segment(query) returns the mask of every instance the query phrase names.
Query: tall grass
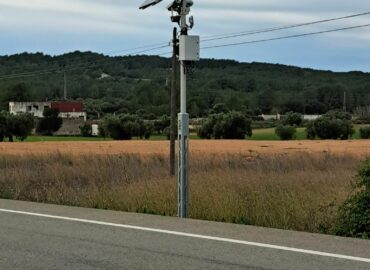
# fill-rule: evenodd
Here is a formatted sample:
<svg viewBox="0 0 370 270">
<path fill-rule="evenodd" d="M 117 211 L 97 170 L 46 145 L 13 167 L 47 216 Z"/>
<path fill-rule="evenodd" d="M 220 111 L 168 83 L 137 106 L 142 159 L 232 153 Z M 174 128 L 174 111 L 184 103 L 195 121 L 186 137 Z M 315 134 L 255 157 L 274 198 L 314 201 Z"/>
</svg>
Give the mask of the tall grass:
<svg viewBox="0 0 370 270">
<path fill-rule="evenodd" d="M 360 157 L 334 155 L 327 153 L 317 154 L 299 153 L 287 155 L 259 156 L 227 155 L 206 156 L 191 156 L 190 189 L 190 213 L 192 218 L 313 232 L 331 233 L 337 217 L 337 208 L 347 197 L 351 191 L 351 183 L 361 162 Z M 60 154 L 16 157 L 12 156 L 0 155 L 0 197 L 5 198 L 95 208 L 176 216 L 176 180 L 168 175 L 168 159 L 158 155 L 149 156 L 131 155 L 101 155 L 75 156 Z"/>
</svg>

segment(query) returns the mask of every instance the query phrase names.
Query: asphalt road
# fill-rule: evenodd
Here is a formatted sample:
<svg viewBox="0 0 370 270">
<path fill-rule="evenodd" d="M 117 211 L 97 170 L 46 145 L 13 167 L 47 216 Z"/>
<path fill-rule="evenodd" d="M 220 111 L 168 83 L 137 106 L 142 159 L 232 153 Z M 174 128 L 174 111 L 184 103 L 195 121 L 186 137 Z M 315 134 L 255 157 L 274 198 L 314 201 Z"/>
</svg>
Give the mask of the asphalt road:
<svg viewBox="0 0 370 270">
<path fill-rule="evenodd" d="M 91 209 L 86 209 L 21 202 L 0 200 L 0 269 L 143 269 L 256 269 L 260 270 L 281 269 L 306 269 L 341 270 L 370 269 L 370 241 L 252 227 L 228 224 L 152 216 Z"/>
</svg>

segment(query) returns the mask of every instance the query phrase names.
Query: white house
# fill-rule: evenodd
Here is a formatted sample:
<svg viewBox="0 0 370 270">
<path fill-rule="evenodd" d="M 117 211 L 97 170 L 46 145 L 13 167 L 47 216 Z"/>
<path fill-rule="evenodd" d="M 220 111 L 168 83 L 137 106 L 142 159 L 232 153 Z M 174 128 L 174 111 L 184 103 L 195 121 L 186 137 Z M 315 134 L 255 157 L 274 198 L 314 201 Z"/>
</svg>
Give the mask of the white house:
<svg viewBox="0 0 370 270">
<path fill-rule="evenodd" d="M 85 122 L 87 119 L 87 115 L 85 111 L 84 113 L 83 102 L 60 101 L 62 102 L 9 102 L 9 112 L 15 115 L 19 113 L 29 113 L 33 114 L 36 118 L 43 118 L 43 113 L 46 108 L 58 109 L 59 113 L 59 116 L 64 119 L 83 119 Z"/>
</svg>

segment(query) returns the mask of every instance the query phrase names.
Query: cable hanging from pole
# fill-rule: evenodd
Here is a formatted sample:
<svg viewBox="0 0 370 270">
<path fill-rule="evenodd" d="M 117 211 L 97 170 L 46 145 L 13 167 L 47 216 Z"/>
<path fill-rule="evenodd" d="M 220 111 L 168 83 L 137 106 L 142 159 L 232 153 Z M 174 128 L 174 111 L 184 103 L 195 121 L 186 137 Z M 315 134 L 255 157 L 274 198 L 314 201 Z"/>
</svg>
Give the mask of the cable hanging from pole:
<svg viewBox="0 0 370 270">
<path fill-rule="evenodd" d="M 278 31 L 295 28 L 329 22 L 353 18 L 363 16 L 370 15 L 370 12 L 366 12 L 357 14 L 340 17 L 310 22 L 270 28 L 225 34 L 209 36 L 200 41 L 206 42 L 252 35 Z M 218 45 L 203 47 L 202 49 L 208 49 L 232 46 L 242 45 L 265 42 L 284 39 L 301 37 L 326 33 L 353 29 L 366 27 L 370 25 L 368 25 L 341 28 L 325 31 L 321 31 L 303 34 L 292 35 L 288 36 L 272 38 L 250 41 Z M 171 46 L 171 42 L 164 42 L 162 43 L 157 43 L 149 45 L 140 46 L 135 48 L 130 48 L 119 51 L 113 51 L 105 53 L 106 55 L 130 51 L 131 53 L 119 56 L 122 57 L 154 51 Z M 60 73 L 61 67 L 37 71 L 9 74 L 0 76 L 0 80 L 5 79 L 9 79 L 50 74 L 51 73 Z M 91 66 L 91 63 L 84 63 L 76 66 L 74 70 L 98 66 L 98 64 Z M 168 55 L 172 52 L 166 52 L 155 55 L 162 56 Z M 63 65 L 57 61 L 50 64 Z M 81 66 L 80 68 L 76 67 Z"/>
<path fill-rule="evenodd" d="M 364 24 L 366 25 L 361 25 L 349 27 L 340 28 L 328 30 L 313 32 L 301 34 L 291 35 L 273 38 L 270 38 L 257 40 L 242 42 L 223 44 L 219 45 L 209 46 L 200 48 L 204 50 L 209 49 L 226 47 L 242 45 L 258 43 L 274 41 L 280 40 L 287 39 L 302 37 L 316 35 L 327 33 L 337 32 L 341 31 L 357 29 L 368 27 L 370 27 L 370 24 Z"/>
<path fill-rule="evenodd" d="M 290 25 L 261 29 L 257 30 L 253 30 L 238 32 L 226 34 L 221 34 L 210 36 L 205 36 L 202 40 L 202 42 L 207 42 L 211 41 L 218 40 L 233 38 L 244 36 L 252 35 L 271 32 L 284 30 L 296 28 L 300 27 L 313 25 L 330 22 L 348 19 L 358 17 L 369 15 L 370 15 L 370 12 L 366 12 L 362 13 L 345 16 L 328 19 L 320 20 L 310 22 L 294 24 Z"/>
</svg>

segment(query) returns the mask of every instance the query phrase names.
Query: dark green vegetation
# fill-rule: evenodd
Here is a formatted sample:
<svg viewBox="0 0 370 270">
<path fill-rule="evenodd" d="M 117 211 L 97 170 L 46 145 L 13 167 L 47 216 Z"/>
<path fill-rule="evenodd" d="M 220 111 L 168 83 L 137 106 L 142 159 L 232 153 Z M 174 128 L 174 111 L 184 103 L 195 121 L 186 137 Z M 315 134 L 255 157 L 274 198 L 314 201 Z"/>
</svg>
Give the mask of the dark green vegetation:
<svg viewBox="0 0 370 270">
<path fill-rule="evenodd" d="M 309 122 L 307 126 L 307 139 L 313 139 L 317 138 L 326 140 L 329 139 L 337 139 L 346 140 L 352 137 L 355 133 L 354 127 L 351 120 L 351 115 L 347 113 L 339 112 L 330 112 L 313 121 Z"/>
<path fill-rule="evenodd" d="M 16 115 L 12 115 L 6 112 L 0 112 L 0 142 L 3 142 L 6 137 L 11 142 L 15 141 L 14 140 L 14 136 L 19 140 L 24 141 L 31 133 L 35 125 L 35 121 L 33 115 L 27 113 Z"/>
<path fill-rule="evenodd" d="M 363 116 L 359 117 L 356 119 L 354 121 L 355 124 L 364 125 L 370 125 L 370 116 Z"/>
<path fill-rule="evenodd" d="M 370 139 L 370 127 L 364 127 L 360 128 L 360 138 L 363 139 Z"/>
<path fill-rule="evenodd" d="M 246 136 L 250 137 L 252 135 L 251 120 L 249 119 L 241 113 L 234 112 L 227 113 L 213 114 L 202 123 L 198 130 L 198 136 L 203 139 L 245 139 Z"/>
<path fill-rule="evenodd" d="M 151 136 L 154 130 L 154 124 L 151 122 L 146 122 L 142 119 L 136 115 L 123 114 L 118 116 L 111 116 L 105 119 L 105 121 L 101 124 L 100 131 L 104 136 L 109 137 L 115 140 L 130 140 L 135 137 L 142 139 L 150 139 Z"/>
<path fill-rule="evenodd" d="M 44 118 L 40 119 L 37 124 L 36 132 L 41 135 L 51 136 L 61 128 L 63 123 L 63 119 L 59 117 L 59 111 L 55 109 L 47 108 L 46 108 L 43 113 Z"/>
<path fill-rule="evenodd" d="M 53 57 L 41 54 L 25 54 L 0 57 L 0 100 L 2 109 L 7 109 L 7 101 L 58 99 L 62 98 L 63 80 L 62 68 L 67 70 L 68 92 L 70 98 L 75 99 L 82 98 L 90 118 L 115 113 L 138 113 L 146 119 L 152 119 L 169 113 L 169 85 L 171 60 L 154 56 L 117 57 L 112 58 L 92 53 L 75 52 L 61 56 Z M 247 110 L 266 113 L 277 112 L 283 113 L 291 111 L 309 114 L 321 114 L 330 110 L 343 108 L 344 91 L 347 95 L 347 110 L 352 111 L 358 106 L 370 105 L 370 74 L 361 72 L 337 73 L 279 65 L 255 63 L 249 64 L 226 60 L 203 60 L 197 63 L 193 74 L 189 78 L 189 98 L 188 109 L 192 118 L 207 116 L 216 104 L 221 104 L 214 109 L 221 110 L 227 109 L 243 112 Z M 56 72 L 42 75 L 18 77 L 7 75 L 48 70 L 54 69 Z"/>
<path fill-rule="evenodd" d="M 343 205 L 340 210 L 339 224 L 338 225 L 337 234 L 345 236 L 355 237 L 370 238 L 370 160 L 367 160 L 364 165 L 363 169 L 359 173 L 356 180 L 355 187 L 355 194 L 350 197 Z"/>
<path fill-rule="evenodd" d="M 279 125 L 275 130 L 276 135 L 278 135 L 281 140 L 290 140 L 294 139 L 297 132 L 296 128 L 292 126 L 283 125 Z"/>
<path fill-rule="evenodd" d="M 285 118 L 282 122 L 284 124 L 282 125 L 294 126 L 298 127 L 302 125 L 303 121 L 303 117 L 302 114 L 293 112 L 288 112 Z"/>
</svg>

